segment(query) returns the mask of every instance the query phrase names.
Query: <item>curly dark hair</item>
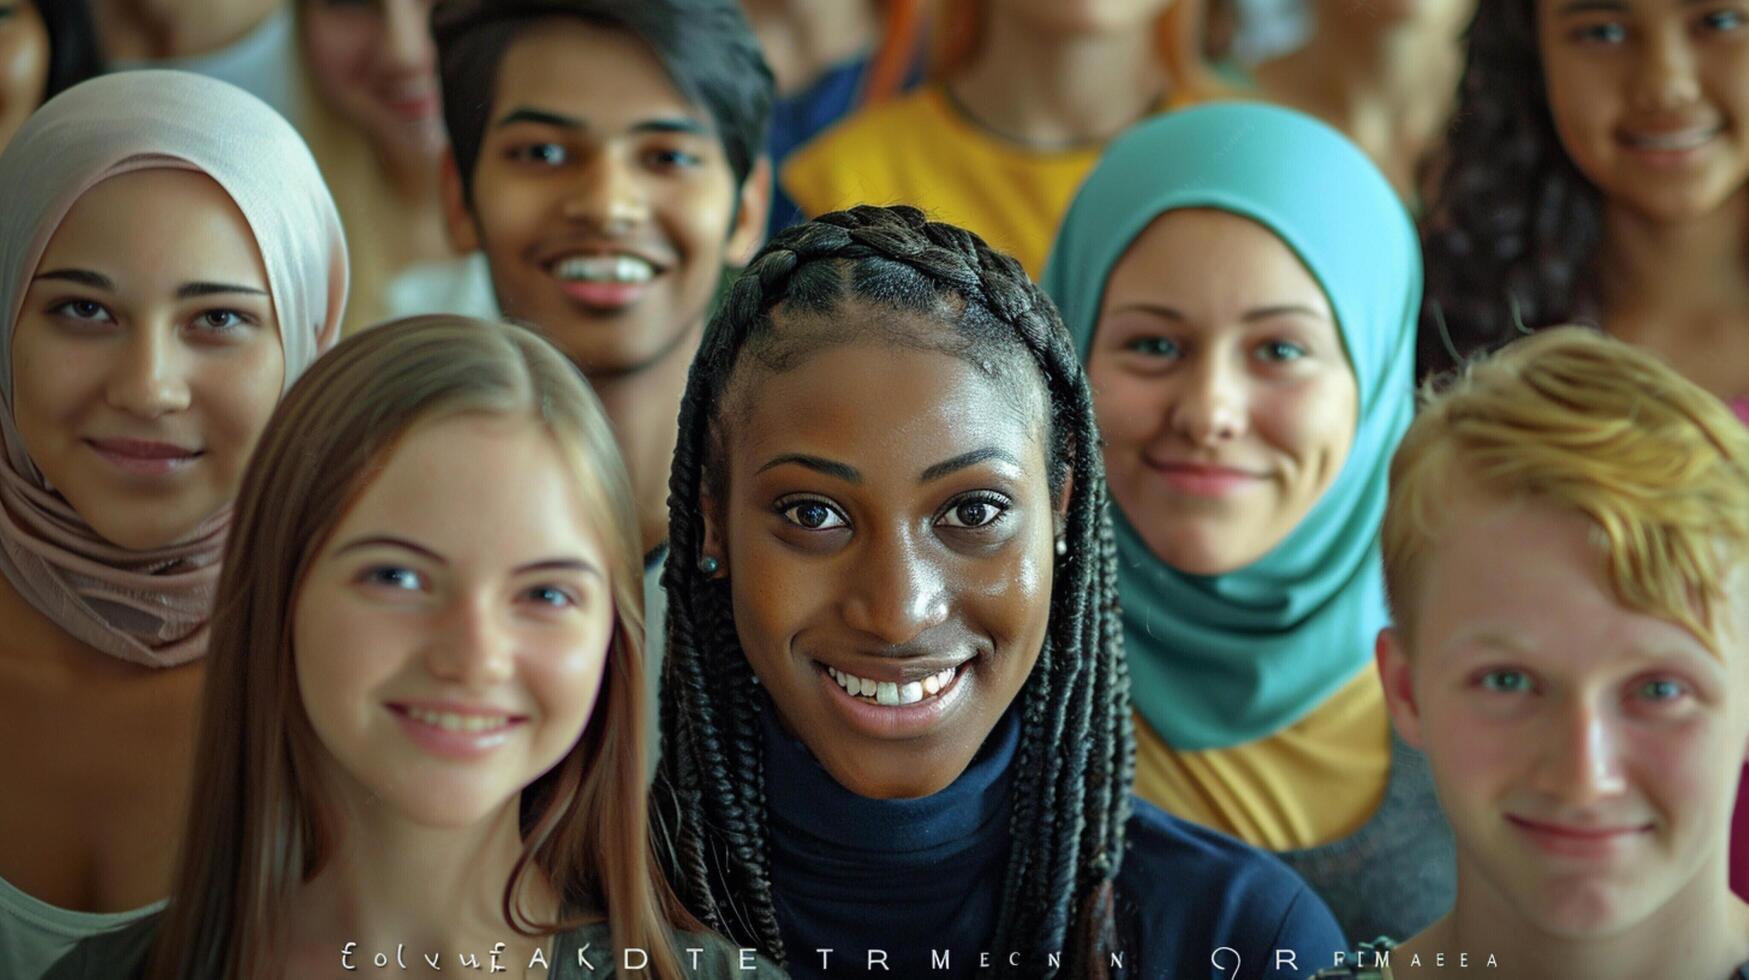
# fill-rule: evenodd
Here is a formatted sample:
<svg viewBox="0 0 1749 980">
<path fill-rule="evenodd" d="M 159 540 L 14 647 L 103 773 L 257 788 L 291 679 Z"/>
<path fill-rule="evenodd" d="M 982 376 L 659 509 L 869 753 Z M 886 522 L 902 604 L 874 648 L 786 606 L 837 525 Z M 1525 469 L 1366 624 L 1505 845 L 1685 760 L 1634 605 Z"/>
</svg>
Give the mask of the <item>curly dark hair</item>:
<svg viewBox="0 0 1749 980">
<path fill-rule="evenodd" d="M 1525 332 L 1596 316 L 1598 301 L 1594 264 L 1602 238 L 1603 196 L 1576 168 L 1560 142 L 1549 106 L 1539 53 L 1534 3 L 1528 0 L 1481 3 L 1467 35 L 1467 54 L 1456 110 L 1438 166 L 1440 177 L 1434 208 L 1423 221 L 1422 238 L 1427 277 L 1418 340 L 1418 375 L 1451 369 L 1470 354 L 1498 346 Z"/>
<path fill-rule="evenodd" d="M 931 335 L 922 342 L 998 374 L 1026 378 L 1046 406 L 1049 483 L 1057 495 L 1072 476 L 1064 533 L 1068 552 L 1058 559 L 1047 639 L 1019 698 L 1022 731 L 1013 765 L 1012 845 L 992 948 L 1020 951 L 1036 977 L 1047 952 L 1062 950 L 1064 976 L 1097 976 L 1116 939 L 1112 885 L 1123 851 L 1134 765 L 1128 679 L 1117 600 L 1115 553 L 1090 390 L 1056 309 L 1015 261 L 961 228 L 928 220 L 915 208 L 860 206 L 784 230 L 769 243 L 741 276 L 707 329 L 685 392 L 670 487 L 670 551 L 662 577 L 670 600 L 661 710 L 662 759 L 651 806 L 668 876 L 689 908 L 713 929 L 783 962 L 784 950 L 772 894 L 758 686 L 738 639 L 728 582 L 699 571 L 705 529 L 699 493 L 721 478 L 721 427 L 735 423 L 730 407 L 753 362 L 780 371 L 786 358 L 771 353 L 797 341 L 783 336 L 794 317 L 832 343 L 875 334 L 912 347 L 920 341 L 888 318 L 843 316 L 850 302 L 898 312 Z M 989 975 L 1014 974 L 1005 964 Z"/>
</svg>

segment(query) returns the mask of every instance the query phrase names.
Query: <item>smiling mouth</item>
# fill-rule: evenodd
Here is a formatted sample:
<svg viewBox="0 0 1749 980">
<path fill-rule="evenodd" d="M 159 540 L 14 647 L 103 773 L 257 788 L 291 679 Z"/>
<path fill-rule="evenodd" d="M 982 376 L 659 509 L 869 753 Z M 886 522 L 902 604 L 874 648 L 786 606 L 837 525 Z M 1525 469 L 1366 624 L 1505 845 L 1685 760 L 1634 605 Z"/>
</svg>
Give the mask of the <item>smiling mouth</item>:
<svg viewBox="0 0 1749 980">
<path fill-rule="evenodd" d="M 655 265 L 640 257 L 623 253 L 602 255 L 578 255 L 562 258 L 549 264 L 549 268 L 553 276 L 563 282 L 572 283 L 618 285 L 639 285 L 651 281 L 657 273 Z"/>
<path fill-rule="evenodd" d="M 1652 152 L 1673 153 L 1696 149 L 1708 143 L 1722 132 L 1721 126 L 1699 129 L 1688 129 L 1675 132 L 1654 134 L 1627 132 L 1620 133 L 1621 142 L 1632 148 Z"/>
<path fill-rule="evenodd" d="M 913 705 L 929 699 L 937 698 L 952 688 L 956 679 L 971 661 L 950 667 L 917 681 L 904 682 L 878 681 L 853 675 L 828 665 L 821 665 L 829 677 L 849 695 L 865 703 L 890 707 Z"/>
</svg>

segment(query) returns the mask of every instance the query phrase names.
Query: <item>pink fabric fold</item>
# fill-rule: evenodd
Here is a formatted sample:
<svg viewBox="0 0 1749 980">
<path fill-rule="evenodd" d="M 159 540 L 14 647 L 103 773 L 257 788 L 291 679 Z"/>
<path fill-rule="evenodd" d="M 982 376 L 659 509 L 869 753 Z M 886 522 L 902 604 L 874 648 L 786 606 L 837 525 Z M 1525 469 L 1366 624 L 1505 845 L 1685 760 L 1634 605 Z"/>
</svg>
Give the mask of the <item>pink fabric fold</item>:
<svg viewBox="0 0 1749 980">
<path fill-rule="evenodd" d="M 246 219 L 260 249 L 284 352 L 286 388 L 337 338 L 347 290 L 347 256 L 339 215 L 313 159 L 298 133 L 269 106 L 233 85 L 176 71 L 137 71 L 97 78 L 68 90 L 38 109 L 0 156 L 0 410 L 0 573 L 36 608 L 73 636 L 106 654 L 157 668 L 183 663 L 202 654 L 231 509 L 212 514 L 185 540 L 147 551 L 130 551 L 100 537 L 45 480 L 26 452 L 13 415 L 12 341 L 24 295 L 47 244 L 73 204 L 101 180 L 136 170 L 169 167 L 203 172 L 226 190 Z"/>
</svg>

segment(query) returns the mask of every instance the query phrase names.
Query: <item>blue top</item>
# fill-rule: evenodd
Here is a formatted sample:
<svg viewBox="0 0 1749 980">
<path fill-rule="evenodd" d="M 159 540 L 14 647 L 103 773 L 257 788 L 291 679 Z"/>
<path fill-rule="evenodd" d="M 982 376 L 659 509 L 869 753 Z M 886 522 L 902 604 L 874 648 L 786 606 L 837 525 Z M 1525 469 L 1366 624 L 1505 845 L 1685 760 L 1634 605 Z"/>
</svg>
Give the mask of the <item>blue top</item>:
<svg viewBox="0 0 1749 980">
<path fill-rule="evenodd" d="M 939 793 L 918 799 L 878 800 L 861 797 L 839 785 L 799 741 L 782 731 L 768 703 L 763 718 L 772 886 L 791 976 L 799 979 L 854 976 L 961 978 L 973 976 L 985 951 L 995 966 L 1009 951 L 990 949 L 1009 852 L 1009 767 L 1020 739 L 1019 713 L 1010 710 L 963 775 Z M 1127 827 L 1126 853 L 1115 886 L 1122 962 L 1116 976 L 1280 980 L 1309 976 L 1347 943 L 1325 904 L 1296 875 L 1276 859 L 1233 839 L 1179 820 L 1138 798 Z M 1294 951 L 1296 968 L 1273 969 L 1277 949 Z M 1049 965 L 1020 963 L 1045 975 Z"/>
</svg>

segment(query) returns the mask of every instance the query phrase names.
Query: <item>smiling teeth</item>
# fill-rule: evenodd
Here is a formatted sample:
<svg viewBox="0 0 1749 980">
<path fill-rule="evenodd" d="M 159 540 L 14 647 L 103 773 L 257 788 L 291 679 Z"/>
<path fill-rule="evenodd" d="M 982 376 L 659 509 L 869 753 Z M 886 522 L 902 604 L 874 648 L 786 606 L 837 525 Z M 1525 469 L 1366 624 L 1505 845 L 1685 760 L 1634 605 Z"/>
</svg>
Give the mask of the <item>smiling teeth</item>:
<svg viewBox="0 0 1749 980">
<path fill-rule="evenodd" d="M 1644 148 L 1660 151 L 1677 151 L 1695 148 L 1709 141 L 1716 134 L 1715 130 L 1707 130 L 1658 135 L 1633 134 L 1629 137 L 1631 142 Z"/>
<path fill-rule="evenodd" d="M 462 715 L 409 707 L 405 711 L 409 717 L 417 721 L 452 732 L 473 733 L 485 732 L 505 727 L 509 724 L 508 716 L 494 716 Z"/>
<path fill-rule="evenodd" d="M 916 703 L 928 696 L 933 696 L 952 683 L 957 668 L 947 668 L 922 680 L 899 684 L 895 682 L 880 682 L 854 676 L 829 666 L 827 670 L 830 677 L 852 696 L 871 698 L 878 704 L 885 706 L 902 706 Z"/>
<path fill-rule="evenodd" d="M 648 282 L 654 276 L 654 268 L 650 263 L 634 256 L 633 255 L 577 256 L 562 260 L 554 266 L 554 273 L 558 278 L 569 281 L 603 282 L 627 284 Z"/>
</svg>

